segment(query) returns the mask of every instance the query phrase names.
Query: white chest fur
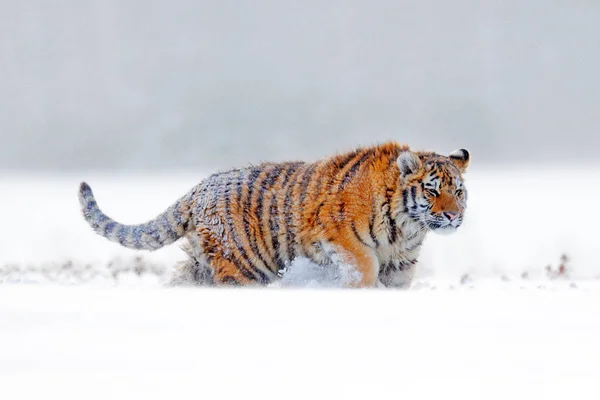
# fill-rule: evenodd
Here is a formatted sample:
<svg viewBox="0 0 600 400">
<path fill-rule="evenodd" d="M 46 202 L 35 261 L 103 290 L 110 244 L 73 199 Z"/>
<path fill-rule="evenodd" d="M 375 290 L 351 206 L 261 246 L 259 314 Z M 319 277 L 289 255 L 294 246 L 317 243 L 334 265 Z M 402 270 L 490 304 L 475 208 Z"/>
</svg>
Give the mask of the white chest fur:
<svg viewBox="0 0 600 400">
<path fill-rule="evenodd" d="M 397 221 L 397 225 L 399 232 L 397 239 L 393 244 L 386 240 L 382 240 L 376 250 L 377 255 L 380 265 L 385 265 L 392 264 L 389 266 L 399 269 L 406 266 L 414 264 L 418 258 L 422 244 L 424 240 L 427 230 L 420 224 L 402 216 Z"/>
</svg>

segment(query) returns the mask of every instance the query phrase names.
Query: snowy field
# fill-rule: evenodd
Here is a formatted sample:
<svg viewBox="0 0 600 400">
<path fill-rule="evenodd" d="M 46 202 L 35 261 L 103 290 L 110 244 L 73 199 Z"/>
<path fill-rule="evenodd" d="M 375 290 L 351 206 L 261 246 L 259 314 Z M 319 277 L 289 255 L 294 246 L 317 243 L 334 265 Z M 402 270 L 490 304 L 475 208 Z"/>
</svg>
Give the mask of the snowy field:
<svg viewBox="0 0 600 400">
<path fill-rule="evenodd" d="M 291 399 L 384 399 L 599 399 L 598 379 L 600 368 L 600 319 L 598 315 L 599 293 L 590 291 L 458 290 L 429 291 L 265 290 L 232 289 L 76 288 L 9 286 L 1 289 L 0 314 L 0 395 L 1 399 L 180 399 L 184 398 Z"/>
<path fill-rule="evenodd" d="M 185 257 L 177 245 L 151 253 L 134 253 L 95 235 L 81 218 L 77 200 L 78 183 L 85 179 L 92 185 L 102 210 L 122 223 L 139 223 L 155 216 L 201 179 L 202 175 L 126 176 L 1 177 L 0 290 L 0 399 L 298 398 L 337 398 L 584 399 L 600 399 L 600 304 L 599 213 L 582 210 L 600 195 L 600 170 L 513 171 L 476 171 L 466 175 L 470 201 L 465 223 L 454 236 L 429 236 L 424 245 L 417 280 L 412 290 L 337 290 L 335 281 L 324 282 L 318 269 L 304 262 L 294 266 L 281 285 L 267 289 L 164 288 L 171 266 Z"/>
</svg>

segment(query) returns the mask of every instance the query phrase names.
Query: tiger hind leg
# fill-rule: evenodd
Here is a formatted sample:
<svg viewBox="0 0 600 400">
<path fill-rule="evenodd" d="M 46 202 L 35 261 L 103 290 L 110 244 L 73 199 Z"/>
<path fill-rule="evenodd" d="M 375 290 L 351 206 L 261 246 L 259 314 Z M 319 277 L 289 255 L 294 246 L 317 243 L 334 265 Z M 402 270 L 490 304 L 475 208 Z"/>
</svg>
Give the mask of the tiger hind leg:
<svg viewBox="0 0 600 400">
<path fill-rule="evenodd" d="M 216 285 L 223 286 L 243 286 L 256 284 L 256 281 L 250 279 L 240 272 L 240 271 L 235 265 L 235 264 L 225 258 L 217 256 L 211 259 L 210 263 L 213 274 L 213 278 Z"/>
<path fill-rule="evenodd" d="M 215 284 L 212 270 L 205 256 L 200 253 L 190 243 L 186 243 L 181 247 L 188 256 L 188 258 L 176 264 L 169 280 L 167 283 L 168 286 L 211 286 Z"/>
</svg>

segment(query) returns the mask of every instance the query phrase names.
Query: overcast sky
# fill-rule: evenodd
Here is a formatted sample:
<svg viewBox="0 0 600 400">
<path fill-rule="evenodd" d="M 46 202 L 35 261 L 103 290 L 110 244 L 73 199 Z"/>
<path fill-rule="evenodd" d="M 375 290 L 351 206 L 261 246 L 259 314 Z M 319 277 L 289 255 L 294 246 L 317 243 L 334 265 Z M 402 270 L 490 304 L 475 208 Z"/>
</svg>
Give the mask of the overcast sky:
<svg viewBox="0 0 600 400">
<path fill-rule="evenodd" d="M 394 139 L 420 149 L 430 149 L 445 153 L 464 146 L 482 163 L 517 162 L 552 163 L 574 160 L 584 162 L 599 160 L 600 137 L 600 1 L 505 0 L 333 1 L 229 1 L 67 0 L 30 0 L 0 4 L 0 168 L 57 171 L 76 169 L 111 169 L 220 168 L 264 160 L 311 159 L 365 144 Z"/>
</svg>

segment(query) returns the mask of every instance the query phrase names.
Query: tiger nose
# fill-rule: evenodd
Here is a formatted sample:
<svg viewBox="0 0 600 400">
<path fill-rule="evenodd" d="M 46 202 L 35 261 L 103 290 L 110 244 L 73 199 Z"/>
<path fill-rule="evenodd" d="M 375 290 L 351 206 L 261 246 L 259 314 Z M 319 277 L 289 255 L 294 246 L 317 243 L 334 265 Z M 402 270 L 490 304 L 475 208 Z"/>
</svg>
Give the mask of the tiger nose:
<svg viewBox="0 0 600 400">
<path fill-rule="evenodd" d="M 458 212 L 448 211 L 447 211 L 443 214 L 451 221 L 452 221 L 458 217 Z"/>
</svg>

